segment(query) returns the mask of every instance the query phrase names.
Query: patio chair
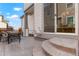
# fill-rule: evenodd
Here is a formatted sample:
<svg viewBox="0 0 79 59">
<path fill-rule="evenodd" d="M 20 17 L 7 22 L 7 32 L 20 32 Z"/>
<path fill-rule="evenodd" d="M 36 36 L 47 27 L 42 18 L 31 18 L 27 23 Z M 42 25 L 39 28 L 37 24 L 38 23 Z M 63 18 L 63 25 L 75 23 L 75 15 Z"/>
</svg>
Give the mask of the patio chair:
<svg viewBox="0 0 79 59">
<path fill-rule="evenodd" d="M 7 41 L 8 37 L 8 33 L 6 32 L 2 32 L 1 35 L 1 40 L 2 42 Z"/>
<path fill-rule="evenodd" d="M 2 33 L 0 31 L 0 43 L 1 41 Z"/>
<path fill-rule="evenodd" d="M 8 40 L 8 44 L 16 40 L 17 39 L 18 39 L 20 44 L 21 39 L 21 34 L 19 33 L 9 33 Z"/>
</svg>

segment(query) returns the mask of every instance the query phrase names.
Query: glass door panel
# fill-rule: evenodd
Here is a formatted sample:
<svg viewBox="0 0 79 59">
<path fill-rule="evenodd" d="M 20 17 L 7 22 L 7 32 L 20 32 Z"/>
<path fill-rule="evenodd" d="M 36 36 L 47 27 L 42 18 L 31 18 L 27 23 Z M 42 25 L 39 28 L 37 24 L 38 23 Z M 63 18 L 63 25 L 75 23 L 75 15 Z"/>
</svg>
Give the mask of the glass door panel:
<svg viewBox="0 0 79 59">
<path fill-rule="evenodd" d="M 54 3 L 45 3 L 44 6 L 44 32 L 54 32 L 55 31 L 54 28 L 55 24 L 54 26 Z"/>
</svg>

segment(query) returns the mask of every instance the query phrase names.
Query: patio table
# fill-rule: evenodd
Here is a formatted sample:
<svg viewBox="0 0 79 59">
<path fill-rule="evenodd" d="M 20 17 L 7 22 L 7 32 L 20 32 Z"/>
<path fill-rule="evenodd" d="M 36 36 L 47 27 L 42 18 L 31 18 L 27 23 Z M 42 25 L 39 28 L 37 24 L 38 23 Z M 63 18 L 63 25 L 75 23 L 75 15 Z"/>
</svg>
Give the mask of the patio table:
<svg viewBox="0 0 79 59">
<path fill-rule="evenodd" d="M 0 32 L 0 42 L 4 41 L 2 42 L 7 41 L 8 43 L 8 44 L 12 42 L 13 40 L 18 39 L 20 44 L 21 37 L 21 33 L 20 32 L 12 31 L 8 31 L 6 32 Z"/>
<path fill-rule="evenodd" d="M 8 44 L 14 40 L 17 39 L 19 39 L 19 43 L 20 43 L 21 37 L 21 33 L 15 32 L 7 32 L 8 34 Z"/>
<path fill-rule="evenodd" d="M 0 40 L 1 42 L 2 33 L 0 31 Z"/>
<path fill-rule="evenodd" d="M 8 34 L 7 32 L 2 32 L 1 35 L 1 41 L 3 41 L 3 42 L 7 40 Z"/>
</svg>

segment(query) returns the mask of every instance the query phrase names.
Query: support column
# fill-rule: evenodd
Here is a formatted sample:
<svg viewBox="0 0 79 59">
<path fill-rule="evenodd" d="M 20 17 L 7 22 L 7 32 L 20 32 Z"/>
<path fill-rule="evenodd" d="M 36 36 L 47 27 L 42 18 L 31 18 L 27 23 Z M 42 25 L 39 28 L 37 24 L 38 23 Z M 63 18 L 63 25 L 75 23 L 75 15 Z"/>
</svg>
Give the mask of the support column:
<svg viewBox="0 0 79 59">
<path fill-rule="evenodd" d="M 37 4 L 34 4 L 34 36 L 39 36 L 39 34 L 41 34 L 44 30 L 44 22 L 43 24 L 44 20 L 44 5 L 41 3 Z"/>
<path fill-rule="evenodd" d="M 76 45 L 77 43 L 76 48 L 76 56 L 79 56 L 79 40 L 76 40 Z"/>
<path fill-rule="evenodd" d="M 76 30 L 75 31 L 77 35 L 78 35 L 76 39 L 77 39 L 76 42 L 77 46 L 76 44 L 76 56 L 79 56 L 79 4 L 77 3 L 75 3 L 75 28 Z"/>
<path fill-rule="evenodd" d="M 26 36 L 27 32 L 26 34 L 26 29 L 28 28 L 27 19 L 28 17 L 27 12 L 24 16 L 23 23 L 23 36 Z"/>
<path fill-rule="evenodd" d="M 35 29 L 35 32 L 38 33 L 44 32 L 43 31 L 44 22 L 43 24 L 44 20 L 44 5 L 41 3 L 37 4 L 35 4 L 34 7 L 34 21 L 35 19 L 34 24 L 35 28 L 34 26 Z M 39 12 L 39 13 L 38 14 L 38 12 Z"/>
</svg>

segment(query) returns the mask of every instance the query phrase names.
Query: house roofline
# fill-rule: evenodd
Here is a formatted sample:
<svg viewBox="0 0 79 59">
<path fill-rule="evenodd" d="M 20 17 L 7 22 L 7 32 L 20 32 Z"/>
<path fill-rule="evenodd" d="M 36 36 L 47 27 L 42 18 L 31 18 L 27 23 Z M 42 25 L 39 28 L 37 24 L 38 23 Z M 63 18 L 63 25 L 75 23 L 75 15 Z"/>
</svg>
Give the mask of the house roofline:
<svg viewBox="0 0 79 59">
<path fill-rule="evenodd" d="M 20 18 L 22 19 L 24 16 L 23 14 Z"/>
<path fill-rule="evenodd" d="M 33 6 L 35 5 L 34 4 L 30 5 L 24 12 L 25 14 L 27 10 L 28 10 Z"/>
</svg>

